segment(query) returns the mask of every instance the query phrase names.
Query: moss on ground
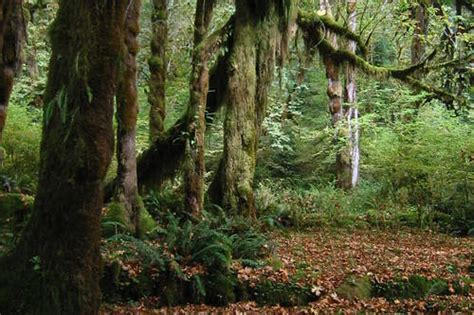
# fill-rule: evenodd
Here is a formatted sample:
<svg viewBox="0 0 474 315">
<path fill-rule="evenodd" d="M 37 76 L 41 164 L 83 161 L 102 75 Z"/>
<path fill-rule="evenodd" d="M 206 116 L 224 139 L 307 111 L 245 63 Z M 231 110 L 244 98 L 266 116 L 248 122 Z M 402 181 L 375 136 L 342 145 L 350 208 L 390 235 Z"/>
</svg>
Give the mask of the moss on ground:
<svg viewBox="0 0 474 315">
<path fill-rule="evenodd" d="M 336 291 L 338 295 L 346 299 L 351 301 L 356 299 L 361 300 L 368 299 L 371 297 L 372 289 L 372 285 L 370 279 L 367 277 L 358 278 L 350 277 L 343 282 L 343 283 Z"/>
<path fill-rule="evenodd" d="M 138 227 L 137 232 L 131 222 L 125 207 L 121 202 L 113 202 L 108 205 L 108 210 L 102 220 L 102 233 L 104 237 L 109 237 L 121 233 L 130 233 L 135 234 L 140 238 L 144 238 L 149 235 L 150 235 L 157 225 L 155 221 L 145 207 L 141 198 L 138 198 L 138 205 L 139 210 L 138 219 Z"/>
</svg>

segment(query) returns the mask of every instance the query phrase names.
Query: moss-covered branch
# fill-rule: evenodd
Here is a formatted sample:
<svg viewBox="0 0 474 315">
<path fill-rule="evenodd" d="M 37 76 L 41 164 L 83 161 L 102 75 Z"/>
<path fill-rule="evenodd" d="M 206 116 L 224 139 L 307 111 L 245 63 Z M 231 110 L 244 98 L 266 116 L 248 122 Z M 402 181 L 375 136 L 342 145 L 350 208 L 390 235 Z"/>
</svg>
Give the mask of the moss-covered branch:
<svg viewBox="0 0 474 315">
<path fill-rule="evenodd" d="M 362 38 L 347 28 L 335 21 L 331 16 L 327 15 L 320 15 L 315 12 L 308 12 L 301 10 L 298 13 L 298 17 L 297 21 L 300 26 L 305 29 L 311 29 L 315 30 L 323 27 L 330 30 L 334 33 L 348 40 L 356 42 L 363 56 L 367 56 L 368 50 L 365 43 Z"/>
<path fill-rule="evenodd" d="M 160 188 L 165 181 L 175 177 L 184 158 L 186 134 L 188 126 L 187 123 L 189 119 L 187 111 L 179 120 L 160 137 L 144 152 L 138 158 L 137 164 L 138 182 L 141 189 Z M 210 72 L 209 85 L 209 90 L 206 107 L 206 121 L 208 124 L 212 122 L 215 114 L 221 107 L 226 94 L 227 86 L 227 77 L 226 72 L 228 60 L 228 54 L 220 56 Z"/>
<path fill-rule="evenodd" d="M 234 16 L 231 16 L 224 26 L 214 32 L 208 36 L 203 40 L 201 42 L 195 49 L 196 52 L 202 54 L 202 53 L 207 54 L 212 54 L 216 52 L 222 45 L 222 44 L 226 42 L 227 37 L 231 34 L 234 22 Z"/>
<path fill-rule="evenodd" d="M 306 22 L 299 20 L 299 25 L 303 32 L 306 45 L 312 54 L 317 50 L 322 56 L 328 56 L 337 62 L 342 63 L 346 62 L 353 65 L 368 75 L 380 78 L 394 78 L 409 85 L 414 88 L 424 91 L 436 98 L 448 103 L 458 101 L 457 97 L 443 90 L 428 85 L 410 76 L 417 71 L 426 70 L 430 68 L 425 64 L 435 56 L 436 51 L 434 51 L 420 62 L 414 65 L 404 68 L 393 68 L 376 66 L 370 63 L 363 58 L 345 49 L 337 49 L 331 45 L 329 41 L 325 39 L 321 25 Z M 444 66 L 447 66 L 451 63 L 448 63 Z"/>
</svg>

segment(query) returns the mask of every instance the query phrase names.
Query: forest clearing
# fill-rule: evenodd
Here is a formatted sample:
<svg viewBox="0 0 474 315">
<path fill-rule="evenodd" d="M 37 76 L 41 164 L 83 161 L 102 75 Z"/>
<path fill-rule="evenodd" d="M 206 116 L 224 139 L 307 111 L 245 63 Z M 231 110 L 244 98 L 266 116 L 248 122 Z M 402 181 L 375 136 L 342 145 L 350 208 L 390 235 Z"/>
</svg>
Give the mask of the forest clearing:
<svg viewBox="0 0 474 315">
<path fill-rule="evenodd" d="M 4 0 L 0 13 L 0 314 L 88 315 L 103 314 L 261 314 L 376 313 L 474 313 L 474 86 L 474 4 L 467 0 Z"/>
</svg>

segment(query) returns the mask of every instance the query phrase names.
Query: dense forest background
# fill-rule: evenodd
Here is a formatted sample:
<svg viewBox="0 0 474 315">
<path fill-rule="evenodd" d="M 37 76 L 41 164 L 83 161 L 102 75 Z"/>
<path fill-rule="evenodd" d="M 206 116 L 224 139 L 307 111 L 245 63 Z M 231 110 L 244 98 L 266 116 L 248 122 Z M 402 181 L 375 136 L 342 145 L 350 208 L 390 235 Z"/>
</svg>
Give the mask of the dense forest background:
<svg viewBox="0 0 474 315">
<path fill-rule="evenodd" d="M 45 189 L 62 171 L 48 172 L 64 162 L 49 151 L 79 164 L 89 160 L 90 149 L 61 143 L 103 132 L 99 123 L 75 123 L 73 102 L 75 73 L 98 73 L 90 82 L 103 81 L 104 88 L 87 88 L 83 94 L 91 101 L 110 86 L 118 86 L 114 116 L 115 153 L 97 192 L 104 187 L 104 205 L 101 209 L 102 294 L 108 304 L 120 304 L 132 301 L 153 307 L 191 303 L 222 305 L 248 299 L 263 305 L 302 305 L 333 292 L 339 285 L 326 283 L 302 265 L 293 267 L 282 281 L 288 265 L 277 248 L 288 246 L 312 253 L 310 240 L 295 245 L 300 234 L 317 236 L 330 243 L 336 230 L 364 243 L 366 235 L 395 235 L 400 242 L 411 243 L 399 231 L 415 229 L 413 245 L 423 247 L 423 239 L 432 237 L 449 258 L 457 245 L 464 256 L 455 262 L 432 259 L 444 273 L 396 274 L 386 279 L 353 280 L 354 287 L 372 286 L 372 297 L 387 297 L 386 310 L 421 310 L 400 300 L 407 298 L 422 300 L 445 287 L 461 300 L 438 303 L 436 307 L 472 308 L 472 254 L 469 250 L 474 232 L 474 136 L 472 104 L 473 91 L 473 5 L 468 1 L 404 0 L 312 1 L 246 1 L 132 0 L 126 9 L 125 38 L 126 53 L 116 53 L 123 61 L 113 77 L 98 75 L 104 68 L 89 60 L 102 51 L 91 53 L 61 40 L 60 33 L 71 42 L 87 43 L 87 32 L 96 32 L 102 24 L 77 29 L 77 37 L 60 28 L 81 9 L 56 0 L 27 0 L 20 2 L 24 34 L 19 34 L 21 68 L 15 64 L 16 74 L 0 145 L 0 177 L 4 192 L 0 194 L 0 250 L 5 257 L 19 257 L 31 251 L 24 269 L 33 274 L 67 272 L 76 268 L 54 269 L 45 260 L 61 261 L 61 255 L 42 259 L 42 251 L 16 250 L 40 235 L 21 231 L 47 229 L 56 223 L 49 218 L 47 200 L 58 203 L 58 213 L 67 209 L 68 202 L 84 202 L 68 194 L 94 195 L 90 190 L 66 189 L 58 199 L 51 198 L 57 188 Z M 69 299 L 75 308 L 78 300 L 62 293 L 62 285 L 47 288 L 40 286 L 48 297 L 42 310 L 63 313 L 69 308 L 56 300 Z M 36 295 L 22 283 L 19 291 L 33 296 L 16 304 L 30 311 Z M 43 240 L 60 239 L 72 220 L 82 220 L 80 215 L 59 222 L 65 226 Z M 252 282 L 268 269 L 277 272 L 273 282 Z M 79 52 L 67 65 L 56 66 L 53 60 Z M 70 234 L 80 239 L 82 230 L 72 225 Z M 333 299 L 334 308 L 354 307 Z M 0 302 L 7 302 L 8 290 L 0 290 Z M 36 276 L 9 279 L 9 285 Z M 101 47 L 101 41 L 92 36 L 92 47 Z M 337 293 L 348 300 L 355 294 L 341 292 Z M 3 52 L 2 72 L 9 65 Z M 52 126 L 63 120 L 65 130 Z M 68 88 L 53 87 L 66 81 Z M 241 279 L 254 283 L 245 288 Z M 105 15 L 87 17 L 109 20 Z M 89 301 L 86 293 L 79 301 Z"/>
</svg>

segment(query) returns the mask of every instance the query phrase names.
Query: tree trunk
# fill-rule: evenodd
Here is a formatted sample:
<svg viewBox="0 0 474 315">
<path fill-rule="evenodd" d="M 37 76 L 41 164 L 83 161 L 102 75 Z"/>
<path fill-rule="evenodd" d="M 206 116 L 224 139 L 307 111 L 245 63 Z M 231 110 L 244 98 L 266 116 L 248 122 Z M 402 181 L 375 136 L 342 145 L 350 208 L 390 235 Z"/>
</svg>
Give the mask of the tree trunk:
<svg viewBox="0 0 474 315">
<path fill-rule="evenodd" d="M 427 34 L 428 28 L 428 23 L 425 3 L 422 1 L 417 1 L 413 4 L 412 11 L 412 18 L 414 19 L 415 23 L 414 33 L 412 38 L 411 49 L 411 60 L 412 64 L 416 64 L 422 61 L 422 59 L 425 53 L 425 38 Z M 420 73 L 415 73 L 413 77 L 420 78 Z"/>
<path fill-rule="evenodd" d="M 276 0 L 270 1 L 248 1 L 236 1 L 236 8 L 233 41 L 228 69 L 228 85 L 226 118 L 224 124 L 224 149 L 223 158 L 209 191 L 210 196 L 214 201 L 235 214 L 251 217 L 257 215 L 254 203 L 253 184 L 259 135 L 266 110 L 268 90 L 271 84 L 278 52 L 283 55 L 287 47 L 289 13 L 291 8 L 287 7 L 288 3 Z"/>
<path fill-rule="evenodd" d="M 115 200 L 124 212 L 123 216 L 126 220 L 125 224 L 128 230 L 133 234 L 139 234 L 139 218 L 140 204 L 138 192 L 137 175 L 136 148 L 136 130 L 137 116 L 139 108 L 138 102 L 137 83 L 137 68 L 136 57 L 139 48 L 137 38 L 139 31 L 139 17 L 141 4 L 140 0 L 134 0 L 128 9 L 125 24 L 125 39 L 123 47 L 123 52 L 122 71 L 119 78 L 117 94 L 117 158 L 118 164 Z"/>
<path fill-rule="evenodd" d="M 187 212 L 197 215 L 202 211 L 204 203 L 204 185 L 205 163 L 204 159 L 205 147 L 204 141 L 206 126 L 205 114 L 209 84 L 209 72 L 207 63 L 210 56 L 200 45 L 206 36 L 212 16 L 215 0 L 198 0 L 196 8 L 194 40 L 193 65 L 191 80 L 190 103 L 188 111 L 188 128 L 185 152 L 185 173 L 184 177 L 185 197 L 185 208 Z"/>
<path fill-rule="evenodd" d="M 137 162 L 138 181 L 140 190 L 160 189 L 165 181 L 175 177 L 180 167 L 184 157 L 186 140 L 183 136 L 188 129 L 187 124 L 189 120 L 187 111 L 183 116 L 176 121 L 173 125 L 146 150 L 142 153 Z M 219 56 L 214 67 L 210 70 L 209 87 L 210 87 L 206 102 L 206 123 L 211 123 L 215 113 L 225 104 L 223 104 L 227 89 L 227 66 L 229 58 L 228 51 L 225 55 Z"/>
<path fill-rule="evenodd" d="M 153 11 L 151 20 L 152 24 L 151 56 L 148 62 L 150 71 L 149 90 L 148 100 L 150 105 L 149 123 L 150 129 L 150 139 L 152 143 L 164 132 L 164 124 L 166 109 L 165 95 L 166 77 L 166 46 L 168 34 L 168 24 L 167 26 L 168 13 L 167 0 L 152 0 Z"/>
<path fill-rule="evenodd" d="M 119 0 L 96 1 L 92 0 L 61 0 L 56 19 L 51 30 L 52 53 L 47 87 L 45 97 L 45 105 L 38 190 L 32 216 L 19 243 L 11 254 L 0 262 L 0 307 L 2 313 L 43 314 L 98 314 L 101 297 L 99 285 L 100 273 L 100 261 L 101 209 L 103 205 L 103 181 L 113 153 L 114 134 L 112 121 L 118 69 L 124 38 L 124 21 L 129 1 Z"/>
<path fill-rule="evenodd" d="M 3 132 L 5 126 L 7 114 L 7 109 L 13 86 L 14 75 L 19 72 L 21 64 L 21 50 L 23 39 L 25 35 L 25 29 L 22 8 L 22 0 L 3 0 L 0 15 L 0 144 L 1 144 Z"/>
<path fill-rule="evenodd" d="M 343 123 L 344 111 L 342 104 L 342 85 L 340 79 L 340 71 L 341 71 L 339 62 L 329 55 L 324 55 L 323 60 L 326 70 L 326 76 L 328 80 L 327 94 L 329 98 L 329 109 L 331 116 L 332 125 L 336 130 L 335 142 L 337 143 L 339 138 L 347 136 Z M 348 189 L 351 185 L 351 160 L 350 155 L 345 144 L 342 148 L 338 148 L 336 155 L 336 161 L 335 165 L 336 173 L 336 183 L 338 187 Z M 320 3 L 320 10 L 324 12 L 327 16 L 332 16 L 331 6 L 328 0 L 322 0 Z M 326 36 L 331 45 L 336 49 L 339 47 L 336 34 L 329 31 L 327 31 Z"/>
<path fill-rule="evenodd" d="M 346 113 L 349 129 L 349 144 L 351 164 L 351 181 L 350 185 L 354 187 L 357 185 L 359 177 L 359 162 L 360 158 L 359 149 L 359 114 L 356 102 L 357 102 L 356 79 L 356 70 L 353 65 L 347 64 L 346 67 L 346 82 L 345 91 L 346 103 L 348 103 L 348 112 Z M 347 0 L 348 26 L 349 30 L 355 33 L 357 25 L 357 21 L 356 8 L 357 0 Z M 356 52 L 356 43 L 353 41 L 348 41 L 348 50 L 355 55 Z M 347 187 L 349 183 L 345 183 L 344 187 Z"/>
</svg>

